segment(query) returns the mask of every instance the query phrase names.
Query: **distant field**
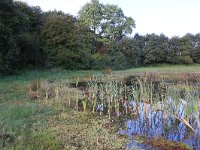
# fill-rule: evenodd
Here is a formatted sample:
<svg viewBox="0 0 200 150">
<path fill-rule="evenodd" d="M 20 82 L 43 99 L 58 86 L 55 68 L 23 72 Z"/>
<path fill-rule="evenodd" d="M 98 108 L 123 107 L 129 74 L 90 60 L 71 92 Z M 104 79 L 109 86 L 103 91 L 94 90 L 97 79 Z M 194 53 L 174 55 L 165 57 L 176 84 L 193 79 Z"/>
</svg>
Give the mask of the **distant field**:
<svg viewBox="0 0 200 150">
<path fill-rule="evenodd" d="M 0 81 L 1 83 L 5 81 L 7 83 L 10 81 L 18 82 L 22 83 L 38 78 L 48 79 L 57 80 L 61 80 L 71 78 L 75 78 L 79 77 L 80 78 L 92 75 L 98 75 L 102 74 L 103 71 L 88 70 L 84 71 L 74 71 L 62 70 L 52 69 L 50 70 L 32 70 L 22 71 L 14 75 L 9 76 L 0 78 Z M 136 73 L 170 73 L 174 74 L 191 73 L 200 73 L 200 64 L 195 64 L 191 65 L 161 65 L 142 67 L 138 67 L 124 70 L 114 71 L 113 70 L 113 74 L 122 75 L 130 75 Z"/>
<path fill-rule="evenodd" d="M 140 73 L 146 73 L 144 72 L 151 73 L 200 73 L 200 64 L 196 64 L 192 65 L 161 65 L 153 66 L 141 67 L 129 69 L 121 71 L 117 71 L 115 72 L 119 74 L 123 74 Z"/>
</svg>

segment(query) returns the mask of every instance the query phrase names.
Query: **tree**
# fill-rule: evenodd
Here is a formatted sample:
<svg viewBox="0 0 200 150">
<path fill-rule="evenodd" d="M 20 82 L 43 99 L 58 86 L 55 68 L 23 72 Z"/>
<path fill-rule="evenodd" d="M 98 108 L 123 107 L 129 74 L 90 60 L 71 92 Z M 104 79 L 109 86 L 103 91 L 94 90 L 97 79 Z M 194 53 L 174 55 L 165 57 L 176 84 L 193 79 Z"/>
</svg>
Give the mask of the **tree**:
<svg viewBox="0 0 200 150">
<path fill-rule="evenodd" d="M 27 23 L 27 19 L 24 15 L 24 14 L 19 11 L 14 4 L 12 0 L 1 0 L 0 3 L 0 72 L 3 73 L 10 72 L 17 68 L 19 65 L 19 54 L 20 50 L 17 45 L 16 40 L 16 36 L 21 33 L 24 32 L 25 27 Z"/>
<path fill-rule="evenodd" d="M 32 66 L 42 66 L 43 64 L 43 55 L 41 51 L 41 44 L 40 39 L 37 34 L 26 32 L 27 33 L 23 33 L 17 36 L 16 40 L 17 46 L 18 46 L 20 50 L 19 55 L 19 62 L 21 67 Z"/>
<path fill-rule="evenodd" d="M 172 37 L 169 42 L 169 50 L 171 58 L 169 56 L 170 61 L 173 63 L 185 64 L 189 64 L 193 63 L 192 56 L 192 54 L 191 54 L 193 50 L 192 37 L 192 36 L 188 34 L 182 37 L 183 38 L 176 37 Z"/>
<path fill-rule="evenodd" d="M 110 61 L 110 57 L 107 55 L 103 55 L 99 53 L 96 53 L 92 55 L 92 63 L 91 68 L 93 69 L 97 69 L 97 70 L 101 69 L 105 69 L 106 68 L 111 67 Z"/>
<path fill-rule="evenodd" d="M 109 39 L 115 40 L 119 40 L 123 38 L 123 37 L 132 33 L 132 29 L 135 27 L 135 23 L 133 19 L 130 17 L 126 17 L 123 12 L 122 9 L 115 5 L 106 5 L 100 4 L 98 0 L 92 0 L 91 3 L 87 3 L 87 4 L 83 6 L 79 12 L 78 20 L 82 23 L 82 25 L 88 26 L 94 33 L 98 35 L 98 37 L 103 37 Z"/>
<path fill-rule="evenodd" d="M 170 39 L 169 40 L 169 47 L 166 60 L 168 64 L 169 63 L 175 64 L 179 62 L 177 60 L 177 56 L 181 55 L 180 54 L 180 51 L 178 45 L 179 41 L 179 37 L 175 36 Z"/>
<path fill-rule="evenodd" d="M 192 56 L 192 60 L 193 59 L 195 63 L 200 63 L 200 33 L 199 33 L 195 35 L 193 39 L 193 51 L 191 52 Z"/>
<path fill-rule="evenodd" d="M 179 63 L 188 64 L 192 64 L 193 62 L 192 56 L 193 48 L 193 41 L 192 43 L 193 39 L 193 35 L 188 33 L 189 34 L 187 34 L 181 38 L 180 39 L 180 45 L 179 45 L 181 49 L 181 52 L 179 58 L 178 56 Z"/>
<path fill-rule="evenodd" d="M 122 53 L 125 55 L 128 67 L 129 66 L 137 66 L 141 65 L 142 61 L 142 49 L 144 48 L 140 47 L 140 44 L 143 45 L 143 43 L 139 37 L 139 35 L 135 35 L 135 37 L 133 38 L 125 38 L 119 42 L 116 43 L 116 44 Z"/>
<path fill-rule="evenodd" d="M 44 21 L 43 20 L 43 16 L 41 8 L 37 6 L 30 6 L 26 3 L 17 1 L 14 4 L 18 11 L 20 11 L 27 19 L 27 23 L 23 32 L 19 34 L 15 37 L 17 44 L 20 50 L 19 57 L 21 67 L 30 66 L 28 65 L 38 66 L 43 64 L 43 56 L 42 51 L 41 39 L 40 35 L 41 33 L 41 29 Z"/>
<path fill-rule="evenodd" d="M 3 24 L 7 27 L 11 29 L 11 32 L 15 35 L 19 33 L 24 32 L 25 28 L 26 27 L 28 22 L 28 18 L 21 12 L 18 10 L 14 2 L 12 1 L 14 0 L 1 0 L 0 3 L 0 18 L 1 22 L 0 20 L 1 25 Z"/>
<path fill-rule="evenodd" d="M 122 53 L 120 48 L 121 44 L 116 44 L 116 42 L 112 42 L 111 44 L 110 42 L 109 49 L 110 64 L 110 68 L 111 67 L 114 69 L 121 69 L 128 68 L 127 58 L 125 57 L 124 53 Z"/>
<path fill-rule="evenodd" d="M 26 3 L 19 1 L 15 1 L 14 3 L 18 10 L 24 14 L 28 19 L 27 30 L 28 31 L 32 33 L 34 32 L 39 33 L 41 32 L 41 29 L 43 25 L 43 16 L 41 8 L 38 6 L 30 6 Z"/>
<path fill-rule="evenodd" d="M 90 69 L 92 68 L 91 64 L 92 66 L 92 54 L 94 54 L 96 50 L 96 45 L 95 34 L 89 30 L 84 26 L 80 25 L 77 21 L 76 23 L 77 33 L 76 32 L 77 36 L 76 34 L 77 40 L 77 49 L 80 51 L 81 59 L 79 68 L 84 69 Z"/>
<path fill-rule="evenodd" d="M 192 41 L 191 41 L 189 36 L 185 36 L 181 38 L 177 37 L 172 37 L 169 42 L 169 46 L 168 61 L 174 63 L 185 64 L 189 64 L 193 63 L 193 61 L 191 57 L 191 51 L 193 51 L 192 45 Z"/>
<path fill-rule="evenodd" d="M 101 35 L 109 39 L 117 40 L 121 40 L 124 37 L 132 33 L 132 29 L 135 27 L 135 23 L 133 19 L 130 17 L 126 17 L 123 12 L 122 9 L 115 5 L 110 5 L 106 4 L 108 5 L 104 5 L 102 13 L 103 15 L 103 20 L 101 20 L 101 25 L 100 23 L 101 29 Z"/>
<path fill-rule="evenodd" d="M 144 60 L 146 64 L 153 64 L 166 62 L 166 56 L 168 49 L 168 38 L 162 34 L 160 36 L 153 34 L 147 34 L 146 36 L 146 40 L 144 45 L 145 45 L 144 49 L 143 49 L 145 60 Z"/>
<path fill-rule="evenodd" d="M 0 24 L 0 74 L 2 74 L 6 73 L 11 72 L 18 67 L 19 55 L 19 49 L 16 44 L 15 39 L 13 37 L 13 33 L 12 35 L 11 29 L 3 24 Z"/>
<path fill-rule="evenodd" d="M 64 14 L 50 13 L 50 14 L 46 19 L 42 32 L 42 37 L 44 45 L 44 53 L 46 57 L 46 62 L 49 67 L 61 67 L 67 69 L 78 69 L 82 68 L 83 69 L 87 66 L 88 66 L 89 61 L 88 57 L 89 53 L 88 50 L 83 43 L 84 42 L 89 41 L 82 33 L 83 29 L 79 28 L 79 26 L 77 23 L 76 18 L 70 15 Z M 84 40 L 82 39 L 85 38 Z"/>
<path fill-rule="evenodd" d="M 87 3 L 87 4 L 83 6 L 79 12 L 79 15 L 78 20 L 83 24 L 81 25 L 87 26 L 89 27 L 91 31 L 92 31 L 96 34 L 100 34 L 101 30 L 100 25 L 102 18 L 103 20 L 102 14 L 103 16 L 102 11 L 102 7 L 103 5 L 98 2 L 100 1 L 96 0 L 92 0 L 91 3 Z"/>
</svg>

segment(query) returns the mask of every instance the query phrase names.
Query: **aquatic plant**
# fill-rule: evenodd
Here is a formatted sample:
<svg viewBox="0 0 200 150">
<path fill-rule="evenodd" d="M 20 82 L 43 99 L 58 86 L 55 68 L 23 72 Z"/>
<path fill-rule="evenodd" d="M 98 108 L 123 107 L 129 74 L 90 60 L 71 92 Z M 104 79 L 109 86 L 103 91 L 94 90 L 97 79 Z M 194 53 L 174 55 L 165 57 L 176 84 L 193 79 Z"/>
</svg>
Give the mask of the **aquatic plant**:
<svg viewBox="0 0 200 150">
<path fill-rule="evenodd" d="M 165 130 L 169 130 L 175 126 L 186 126 L 188 131 L 192 131 L 196 133 L 198 131 L 197 127 L 199 127 L 199 107 L 200 87 L 196 84 L 191 84 L 186 77 L 183 82 L 179 83 L 167 82 L 163 76 L 159 77 L 151 74 L 146 74 L 130 78 L 129 85 L 124 78 L 120 77 L 116 78 L 116 76 L 105 74 L 101 76 L 94 76 L 87 80 L 86 87 L 80 87 L 81 85 L 80 79 L 74 79 L 75 83 L 74 84 L 75 86 L 71 89 L 76 88 L 76 92 L 71 95 L 70 90 L 70 85 L 68 81 L 61 83 L 48 82 L 48 86 L 43 86 L 42 83 L 38 91 L 40 98 L 44 97 L 45 103 L 52 105 L 57 105 L 64 110 L 66 106 L 75 108 L 77 110 L 85 113 L 91 111 L 94 115 L 95 113 L 101 116 L 107 116 L 110 120 L 124 118 L 130 118 L 134 120 L 138 120 L 142 125 L 155 125 L 156 119 L 162 120 L 162 126 Z M 67 101 L 68 105 L 64 105 Z M 186 128 L 182 131 L 186 132 Z M 148 126 L 144 127 L 148 129 Z M 170 123 L 168 120 L 170 118 Z"/>
</svg>

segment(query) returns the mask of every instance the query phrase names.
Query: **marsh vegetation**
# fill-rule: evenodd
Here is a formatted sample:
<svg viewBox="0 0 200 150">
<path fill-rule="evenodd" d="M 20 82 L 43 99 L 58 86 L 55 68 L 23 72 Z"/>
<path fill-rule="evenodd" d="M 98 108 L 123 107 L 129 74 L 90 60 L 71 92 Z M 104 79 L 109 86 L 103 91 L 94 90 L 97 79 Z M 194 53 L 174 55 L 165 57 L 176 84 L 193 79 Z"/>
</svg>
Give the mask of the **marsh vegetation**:
<svg viewBox="0 0 200 150">
<path fill-rule="evenodd" d="M 1 134 L 0 138 L 2 149 L 9 149 L 89 149 L 157 149 L 199 149 L 200 144 L 199 125 L 199 99 L 200 95 L 199 78 L 198 66 L 190 66 L 195 68 L 193 73 L 186 73 L 184 67 L 178 66 L 179 71 L 174 72 L 172 67 L 168 67 L 168 72 L 165 71 L 166 67 L 141 68 L 121 71 L 65 71 L 61 70 L 41 71 L 32 71 L 8 77 L 3 77 L 1 80 L 0 106 L 1 116 Z"/>
</svg>

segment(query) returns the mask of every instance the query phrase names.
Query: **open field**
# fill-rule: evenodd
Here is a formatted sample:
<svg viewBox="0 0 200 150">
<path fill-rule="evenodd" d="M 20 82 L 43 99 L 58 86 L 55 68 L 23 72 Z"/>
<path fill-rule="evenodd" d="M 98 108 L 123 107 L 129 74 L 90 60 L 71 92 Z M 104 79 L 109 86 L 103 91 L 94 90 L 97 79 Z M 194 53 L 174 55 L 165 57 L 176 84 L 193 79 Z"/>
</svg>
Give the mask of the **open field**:
<svg viewBox="0 0 200 150">
<path fill-rule="evenodd" d="M 171 74 L 173 76 L 182 74 L 199 73 L 200 73 L 200 65 L 197 64 L 195 65 L 165 65 L 150 66 L 146 67 L 140 67 L 133 69 L 129 69 L 120 71 L 116 71 L 115 74 L 129 76 L 127 75 L 132 75 L 134 73 L 149 73 L 162 74 L 166 74 L 170 75 Z"/>
<path fill-rule="evenodd" d="M 26 71 L 7 77 L 1 77 L 0 82 L 0 148 L 3 149 L 125 149 L 127 141 L 130 140 L 130 136 L 119 134 L 119 130 L 123 127 L 117 123 L 115 118 L 109 117 L 109 115 L 100 115 L 100 113 L 93 113 L 93 110 L 87 104 L 86 110 L 79 109 L 78 100 L 84 98 L 79 88 L 75 88 L 83 81 L 88 81 L 92 76 L 99 77 L 102 75 L 102 71 L 72 71 L 58 70 L 34 70 Z M 194 74 L 196 78 L 200 71 L 200 65 L 184 66 L 171 66 L 148 67 L 138 68 L 120 71 L 113 71 L 112 73 L 115 80 L 137 74 L 151 74 L 153 73 L 159 76 L 163 76 L 170 79 L 171 78 L 182 81 L 185 80 L 185 74 L 189 78 L 191 74 Z M 74 82 L 77 85 L 70 87 L 69 85 Z M 151 140 L 143 140 L 147 143 Z M 152 143 L 160 139 L 155 139 Z M 144 95 L 148 96 L 147 91 Z M 143 138 L 139 137 L 137 138 L 140 140 Z M 80 106 L 84 105 L 84 101 Z M 94 89 L 92 84 L 91 89 Z M 189 87 L 187 92 L 190 92 Z M 46 87 L 43 89 L 40 87 Z"/>
</svg>

